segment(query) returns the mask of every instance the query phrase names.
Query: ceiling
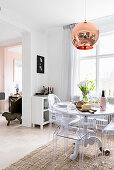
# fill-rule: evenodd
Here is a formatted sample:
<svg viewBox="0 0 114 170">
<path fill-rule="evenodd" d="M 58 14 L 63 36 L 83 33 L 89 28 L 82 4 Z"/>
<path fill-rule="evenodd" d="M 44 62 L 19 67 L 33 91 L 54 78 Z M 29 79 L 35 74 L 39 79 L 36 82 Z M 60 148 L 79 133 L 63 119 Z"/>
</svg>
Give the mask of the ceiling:
<svg viewBox="0 0 114 170">
<path fill-rule="evenodd" d="M 79 22 L 84 20 L 84 6 L 85 0 L 0 0 L 0 3 L 1 7 L 2 7 L 12 12 L 14 12 L 13 13 L 15 17 L 18 16 L 23 20 L 25 24 L 30 23 L 28 24 L 34 25 L 35 28 L 44 28 L 51 27 L 60 26 L 72 23 Z M 86 0 L 87 8 L 86 7 L 87 14 L 86 12 L 87 18 L 87 20 L 91 20 L 102 17 L 114 14 L 114 0 Z"/>
<path fill-rule="evenodd" d="M 5 10 L 9 12 L 8 14 L 12 13 L 12 18 L 17 20 L 17 22 L 20 21 L 27 26 L 32 26 L 36 29 L 48 29 L 48 27 L 56 27 L 79 22 L 84 20 L 85 11 L 84 10 L 84 6 L 85 0 L 9 0 L 0 0 L 1 11 L 1 15 L 4 8 Z M 101 32 L 102 31 L 103 33 L 103 30 L 110 31 L 114 31 L 114 0 L 86 0 L 87 7 L 86 10 L 87 20 L 93 20 L 99 27 Z M 0 46 L 17 43 L 17 42 L 21 42 L 21 35 L 18 29 L 14 26 L 1 20 L 0 21 Z"/>
<path fill-rule="evenodd" d="M 0 46 L 12 44 L 19 42 L 21 42 L 21 35 L 17 30 L 17 28 L 12 25 L 9 24 L 0 20 Z"/>
</svg>

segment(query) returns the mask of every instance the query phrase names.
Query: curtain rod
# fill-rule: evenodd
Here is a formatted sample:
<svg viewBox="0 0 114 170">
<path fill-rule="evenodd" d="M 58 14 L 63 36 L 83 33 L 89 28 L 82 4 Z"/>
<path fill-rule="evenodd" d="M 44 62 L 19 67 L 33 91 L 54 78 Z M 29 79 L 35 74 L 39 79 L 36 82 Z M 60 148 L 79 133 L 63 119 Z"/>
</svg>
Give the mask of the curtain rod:
<svg viewBox="0 0 114 170">
<path fill-rule="evenodd" d="M 73 23 L 68 25 L 63 26 L 63 29 L 73 29 L 77 23 Z"/>
</svg>

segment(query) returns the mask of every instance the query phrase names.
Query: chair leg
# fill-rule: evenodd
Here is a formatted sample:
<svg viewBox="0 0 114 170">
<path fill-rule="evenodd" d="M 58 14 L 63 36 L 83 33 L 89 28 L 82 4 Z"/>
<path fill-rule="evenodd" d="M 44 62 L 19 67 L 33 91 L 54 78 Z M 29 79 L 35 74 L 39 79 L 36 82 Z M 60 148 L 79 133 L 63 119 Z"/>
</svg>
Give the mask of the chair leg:
<svg viewBox="0 0 114 170">
<path fill-rule="evenodd" d="M 112 143 L 114 140 L 113 136 L 114 138 L 114 135 L 110 135 L 110 149 L 113 150 L 113 143 Z"/>
<path fill-rule="evenodd" d="M 95 164 L 97 168 L 98 166 L 98 147 L 97 138 L 96 138 L 95 142 L 94 146 L 95 144 Z M 98 136 L 98 131 L 94 132 L 96 133 L 96 136 Z"/>
<path fill-rule="evenodd" d="M 66 157 L 68 154 L 68 139 L 69 138 L 64 138 L 64 151 Z M 64 136 L 67 136 L 68 137 L 68 121 L 65 126 L 65 129 Z"/>
<path fill-rule="evenodd" d="M 49 129 L 48 140 L 47 138 L 48 141 L 46 142 L 49 142 L 51 134 L 52 124 L 52 122 L 50 122 L 49 125 Z"/>
<path fill-rule="evenodd" d="M 53 136 L 53 156 L 52 169 L 53 170 L 55 169 L 55 164 L 56 158 L 57 144 L 57 135 L 55 133 Z"/>
<path fill-rule="evenodd" d="M 68 138 L 64 138 L 64 153 L 66 157 L 68 154 Z M 64 136 L 68 136 L 68 130 L 65 130 L 64 135 Z"/>
<path fill-rule="evenodd" d="M 83 138 L 80 142 L 80 148 L 79 161 L 79 170 L 83 170 L 84 168 L 84 142 Z"/>
<path fill-rule="evenodd" d="M 66 157 L 68 154 L 68 139 L 66 138 L 64 138 L 64 148 L 65 146 L 64 151 Z"/>
<path fill-rule="evenodd" d="M 102 163 L 104 164 L 105 163 L 104 159 L 104 155 L 106 154 L 104 154 L 105 146 L 105 134 L 102 134 Z"/>
</svg>

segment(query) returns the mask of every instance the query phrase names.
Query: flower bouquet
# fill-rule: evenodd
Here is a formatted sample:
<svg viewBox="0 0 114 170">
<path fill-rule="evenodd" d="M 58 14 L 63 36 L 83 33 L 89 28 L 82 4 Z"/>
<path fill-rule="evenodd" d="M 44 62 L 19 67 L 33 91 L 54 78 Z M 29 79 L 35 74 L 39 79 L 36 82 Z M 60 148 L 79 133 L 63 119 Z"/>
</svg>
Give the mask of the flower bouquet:
<svg viewBox="0 0 114 170">
<path fill-rule="evenodd" d="M 88 101 L 88 99 L 87 95 L 89 92 L 94 90 L 95 86 L 93 81 L 90 81 L 86 80 L 88 81 L 83 81 L 78 84 L 78 86 L 82 92 L 83 97 L 83 101 Z"/>
</svg>

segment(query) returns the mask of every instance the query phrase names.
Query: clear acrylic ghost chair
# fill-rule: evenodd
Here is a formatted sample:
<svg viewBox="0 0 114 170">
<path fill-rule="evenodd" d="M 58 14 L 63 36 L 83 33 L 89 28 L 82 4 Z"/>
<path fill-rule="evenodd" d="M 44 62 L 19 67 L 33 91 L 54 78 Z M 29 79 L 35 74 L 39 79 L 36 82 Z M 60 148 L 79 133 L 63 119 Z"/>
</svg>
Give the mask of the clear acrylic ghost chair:
<svg viewBox="0 0 114 170">
<path fill-rule="evenodd" d="M 83 119 L 85 119 L 84 116 L 80 116 L 82 115 L 78 116 L 73 120 L 72 119 L 70 123 L 69 121 L 69 126 L 73 127 L 72 128 L 72 129 L 79 126 L 80 125 L 81 129 L 84 130 L 85 126 L 86 126 L 88 134 L 89 134 L 89 138 L 90 136 L 94 136 L 97 138 L 94 138 L 95 142 L 94 141 L 95 145 L 95 151 L 96 149 L 95 160 L 97 166 L 98 162 L 98 141 L 97 143 L 98 131 L 96 118 L 94 115 L 94 117 L 92 116 L 91 118 L 91 114 L 88 118 L 86 116 L 87 122 Z M 78 121 L 80 121 L 80 124 L 79 123 Z M 79 112 L 78 109 L 77 111 Z M 66 147 L 67 149 L 67 144 Z"/>
<path fill-rule="evenodd" d="M 94 164 L 97 168 L 99 164 L 98 161 L 98 148 L 101 152 L 101 148 L 99 147 L 99 143 L 97 139 L 98 139 L 99 135 L 98 137 L 99 130 L 97 125 L 97 121 L 96 116 L 91 116 L 91 114 L 88 118 L 86 124 L 85 121 L 82 121 L 83 125 L 83 129 L 86 125 L 87 129 L 87 131 L 89 135 L 88 136 L 89 139 L 90 137 L 93 142 L 91 143 L 93 146 L 94 151 L 95 149 L 95 160 Z M 85 147 L 87 145 L 86 143 Z"/>
<path fill-rule="evenodd" d="M 94 133 L 91 134 L 90 132 L 91 136 L 93 134 L 97 135 L 95 136 L 98 137 L 99 137 L 99 129 L 100 131 L 105 127 L 106 127 L 109 121 L 109 119 L 107 115 L 103 115 L 105 116 L 93 116 L 95 117 L 91 116 L 93 117 L 90 116 L 88 119 L 88 121 L 90 124 L 88 127 L 88 128 L 93 130 Z M 96 143 L 95 150 L 96 148 L 95 162 L 95 166 L 98 166 L 99 165 L 98 156 L 98 146 L 99 148 L 99 149 L 102 153 L 102 155 L 104 151 L 103 146 L 101 147 L 99 147 L 99 144 L 97 142 L 97 138 L 96 138 L 95 145 Z M 93 121 L 93 126 L 92 124 Z"/>
<path fill-rule="evenodd" d="M 113 116 L 111 121 L 102 131 L 102 142 L 103 146 L 102 153 L 102 163 L 105 163 L 104 158 L 105 154 L 107 157 L 109 155 L 111 150 L 114 149 L 112 146 L 112 142 L 114 141 L 114 116 Z"/>
<path fill-rule="evenodd" d="M 94 117 L 89 117 L 89 122 L 91 122 L 95 119 L 96 119 L 96 123 L 98 131 L 99 130 L 101 130 L 108 125 L 108 116 L 104 116 L 106 115 L 102 116 L 96 116 L 93 118 Z"/>
<path fill-rule="evenodd" d="M 73 140 L 73 141 L 78 143 L 79 146 L 80 144 L 80 148 L 79 165 L 80 169 L 83 169 L 83 165 L 84 151 L 84 143 L 85 137 L 86 139 L 89 135 L 89 134 L 88 130 L 85 134 L 83 130 L 85 125 L 84 120 L 80 115 L 80 120 L 78 121 L 76 125 L 77 127 L 73 126 L 75 127 L 69 125 L 69 122 L 73 121 L 73 118 L 75 121 L 75 116 L 74 118 L 72 117 L 68 117 L 62 113 L 61 114 L 60 112 L 58 117 L 58 112 L 56 115 L 56 119 L 60 119 L 58 120 L 61 121 L 61 127 L 60 125 L 56 131 L 55 131 L 53 139 L 54 143 L 53 154 L 53 160 L 52 169 L 54 169 L 55 165 L 56 155 L 57 145 L 57 141 L 59 137 L 61 137 L 68 140 Z"/>
<path fill-rule="evenodd" d="M 54 105 L 62 101 L 54 94 L 49 94 L 48 97 L 49 112 L 49 132 L 48 141 L 49 143 L 50 136 L 50 132 L 52 127 L 52 123 L 54 123 L 56 127 L 59 125 L 59 122 L 57 122 L 55 115 Z"/>
<path fill-rule="evenodd" d="M 89 117 L 89 119 L 88 119 L 91 123 L 93 119 L 96 119 L 97 128 L 98 130 L 102 130 L 103 128 L 106 127 L 107 124 L 108 124 L 108 116 L 105 116 L 105 115 L 104 116 L 103 115 L 102 116 L 96 116 L 93 118 L 93 117 Z M 96 110 L 96 103 L 95 103 L 96 101 L 100 101 L 100 99 L 98 97 L 94 97 L 92 96 L 93 97 L 89 96 L 91 101 L 92 100 L 94 103 L 92 103 L 92 108 Z M 97 103 L 98 106 L 98 103 Z M 99 106 L 99 107 L 101 107 Z M 99 104 L 100 105 L 100 104 Z"/>
<path fill-rule="evenodd" d="M 49 119 L 50 123 L 49 132 L 49 138 L 50 136 L 50 131 L 52 127 L 52 123 L 54 123 L 56 127 L 57 128 L 61 123 L 59 119 L 58 120 L 58 115 L 57 118 L 56 120 L 55 113 L 57 115 L 58 114 L 59 115 L 59 113 L 57 113 L 57 111 L 54 110 L 54 105 L 55 105 L 60 102 L 62 101 L 54 94 L 49 94 L 48 97 L 49 111 Z M 67 143 L 68 143 L 66 138 L 65 141 L 65 151 L 67 155 Z M 79 121 L 77 120 L 79 119 L 76 120 L 75 118 L 75 122 Z M 71 121 L 73 120 L 69 120 L 72 122 L 71 125 L 72 123 L 75 124 Z M 49 139 L 48 140 L 49 142 Z"/>
<path fill-rule="evenodd" d="M 88 118 L 86 116 L 84 117 L 80 115 L 80 123 L 78 124 L 77 125 L 78 121 L 74 126 L 74 127 L 78 127 L 79 126 L 83 133 L 84 130 L 85 132 L 85 126 L 87 129 L 88 138 L 92 138 L 90 137 L 94 138 L 92 139 L 94 143 L 94 147 L 93 147 L 96 153 L 95 154 L 95 164 L 93 165 L 98 166 L 98 140 L 97 142 L 98 133 L 96 117 L 94 116 L 95 117 L 92 116 L 91 118 L 91 114 Z M 85 141 L 85 146 L 87 146 L 86 142 Z M 83 120 L 85 119 L 88 121 Z"/>
<path fill-rule="evenodd" d="M 49 113 L 49 120 L 51 124 L 55 122 L 56 122 L 55 117 L 54 105 L 62 101 L 54 94 L 49 94 L 48 97 Z"/>
</svg>

